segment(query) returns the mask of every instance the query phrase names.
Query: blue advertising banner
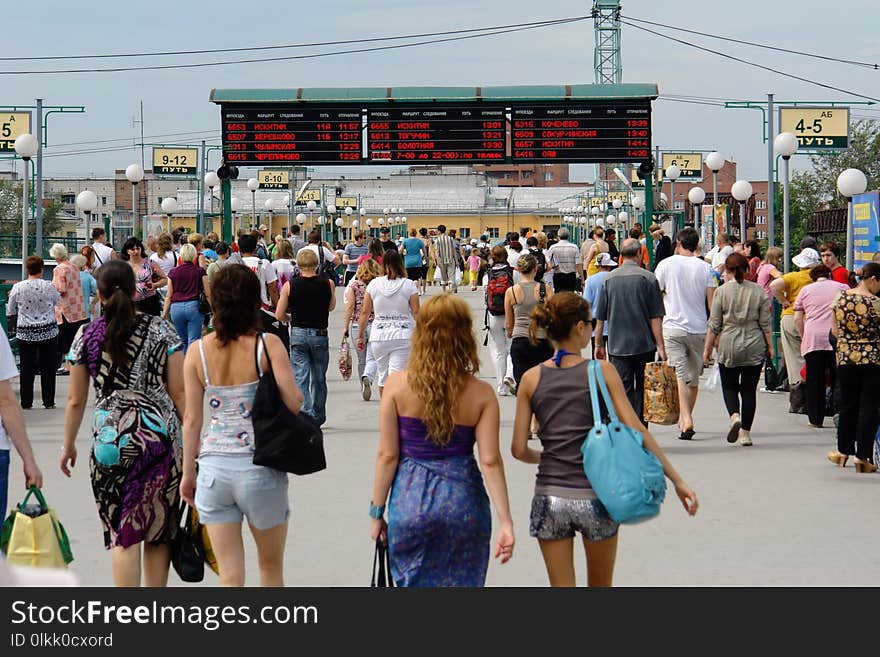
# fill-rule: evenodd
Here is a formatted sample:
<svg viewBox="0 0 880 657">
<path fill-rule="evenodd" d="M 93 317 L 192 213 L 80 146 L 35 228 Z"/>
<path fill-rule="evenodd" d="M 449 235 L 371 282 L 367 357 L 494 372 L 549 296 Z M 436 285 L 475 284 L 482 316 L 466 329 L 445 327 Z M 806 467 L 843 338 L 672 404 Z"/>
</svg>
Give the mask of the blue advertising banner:
<svg viewBox="0 0 880 657">
<path fill-rule="evenodd" d="M 875 253 L 880 252 L 880 192 L 874 191 L 853 196 L 853 228 L 854 262 L 852 268 L 857 269 L 871 261 Z"/>
</svg>

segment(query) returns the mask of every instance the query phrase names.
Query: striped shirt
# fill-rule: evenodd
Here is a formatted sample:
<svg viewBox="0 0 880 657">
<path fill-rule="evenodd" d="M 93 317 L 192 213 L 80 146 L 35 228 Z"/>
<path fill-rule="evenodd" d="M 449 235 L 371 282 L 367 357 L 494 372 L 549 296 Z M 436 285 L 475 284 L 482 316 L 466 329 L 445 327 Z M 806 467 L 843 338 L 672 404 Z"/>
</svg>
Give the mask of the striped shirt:
<svg viewBox="0 0 880 657">
<path fill-rule="evenodd" d="M 446 234 L 442 234 L 435 239 L 435 244 L 438 260 L 443 263 L 453 263 L 457 262 L 455 240 L 450 236 Z"/>
<path fill-rule="evenodd" d="M 559 268 L 556 273 L 563 274 L 575 273 L 577 264 L 581 264 L 578 247 L 566 240 L 561 240 L 550 248 L 551 259 Z"/>
</svg>

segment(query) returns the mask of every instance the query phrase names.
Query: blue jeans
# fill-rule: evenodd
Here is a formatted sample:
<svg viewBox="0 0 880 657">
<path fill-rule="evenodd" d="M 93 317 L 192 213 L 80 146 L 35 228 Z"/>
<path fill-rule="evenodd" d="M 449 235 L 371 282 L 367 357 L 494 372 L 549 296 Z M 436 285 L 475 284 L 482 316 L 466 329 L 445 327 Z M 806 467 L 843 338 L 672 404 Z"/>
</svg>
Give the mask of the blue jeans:
<svg viewBox="0 0 880 657">
<path fill-rule="evenodd" d="M 301 411 L 310 416 L 321 426 L 326 420 L 326 405 L 327 393 L 326 374 L 329 362 L 329 340 L 326 329 L 322 331 L 324 335 L 318 335 L 319 329 L 291 327 L 291 346 L 290 357 L 295 379 L 303 394 L 304 400 Z"/>
<path fill-rule="evenodd" d="M 170 311 L 170 317 L 183 343 L 183 351 L 185 353 L 189 345 L 201 338 L 201 330 L 204 319 L 204 315 L 198 312 L 198 300 L 190 300 L 192 301 L 175 302 L 171 304 Z"/>
<path fill-rule="evenodd" d="M 10 459 L 10 450 L 0 449 L 0 523 L 5 522 L 8 490 L 8 478 Z"/>
</svg>

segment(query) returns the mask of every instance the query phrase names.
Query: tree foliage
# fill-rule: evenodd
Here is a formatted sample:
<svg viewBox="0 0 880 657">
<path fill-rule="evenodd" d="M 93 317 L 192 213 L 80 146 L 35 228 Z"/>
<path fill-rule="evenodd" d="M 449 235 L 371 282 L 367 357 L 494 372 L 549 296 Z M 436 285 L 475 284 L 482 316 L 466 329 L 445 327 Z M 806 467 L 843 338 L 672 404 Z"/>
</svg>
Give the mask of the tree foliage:
<svg viewBox="0 0 880 657">
<path fill-rule="evenodd" d="M 9 235 L 21 235 L 21 210 L 22 184 L 11 181 L 0 180 L 0 234 Z M 59 215 L 62 206 L 58 199 L 53 199 L 49 205 L 43 209 L 43 235 L 55 235 L 61 227 L 61 222 Z M 33 236 L 36 231 L 36 221 L 31 216 L 28 233 Z"/>
</svg>

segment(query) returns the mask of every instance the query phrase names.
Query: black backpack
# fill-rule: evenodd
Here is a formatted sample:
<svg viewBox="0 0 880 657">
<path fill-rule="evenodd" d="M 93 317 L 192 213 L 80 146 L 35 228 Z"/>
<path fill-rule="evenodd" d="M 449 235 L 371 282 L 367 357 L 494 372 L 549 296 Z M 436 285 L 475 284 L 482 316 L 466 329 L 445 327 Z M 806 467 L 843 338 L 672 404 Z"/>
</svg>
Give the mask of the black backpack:
<svg viewBox="0 0 880 657">
<path fill-rule="evenodd" d="M 318 253 L 319 263 L 317 271 L 317 275 L 320 277 L 326 278 L 333 281 L 334 283 L 338 283 L 336 273 L 336 267 L 333 262 L 325 260 L 323 245 L 318 244 Z"/>
<path fill-rule="evenodd" d="M 542 281 L 546 270 L 546 258 L 543 252 L 538 248 L 534 247 L 529 249 L 530 254 L 535 257 L 537 264 L 535 279 L 537 281 Z"/>
</svg>

